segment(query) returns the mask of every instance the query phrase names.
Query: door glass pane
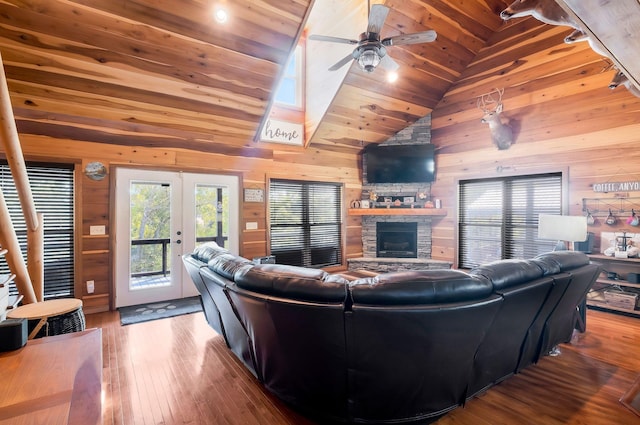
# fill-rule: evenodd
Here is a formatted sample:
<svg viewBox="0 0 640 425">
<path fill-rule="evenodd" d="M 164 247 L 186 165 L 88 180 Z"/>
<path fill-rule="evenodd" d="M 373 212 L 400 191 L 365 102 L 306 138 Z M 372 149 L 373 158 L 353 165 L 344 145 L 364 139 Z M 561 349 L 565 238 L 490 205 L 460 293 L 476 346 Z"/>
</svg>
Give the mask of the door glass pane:
<svg viewBox="0 0 640 425">
<path fill-rule="evenodd" d="M 196 184 L 195 189 L 195 198 L 196 202 L 195 209 L 195 224 L 196 246 L 209 241 L 213 241 L 222 247 L 226 247 L 229 236 L 229 190 L 225 187 L 203 184 Z"/>
<path fill-rule="evenodd" d="M 169 183 L 146 182 L 131 182 L 130 189 L 130 207 L 131 215 L 130 230 L 131 244 L 130 267 L 131 273 L 129 285 L 131 290 L 138 290 L 153 287 L 170 285 L 170 265 L 171 251 L 170 237 L 171 187 Z"/>
</svg>

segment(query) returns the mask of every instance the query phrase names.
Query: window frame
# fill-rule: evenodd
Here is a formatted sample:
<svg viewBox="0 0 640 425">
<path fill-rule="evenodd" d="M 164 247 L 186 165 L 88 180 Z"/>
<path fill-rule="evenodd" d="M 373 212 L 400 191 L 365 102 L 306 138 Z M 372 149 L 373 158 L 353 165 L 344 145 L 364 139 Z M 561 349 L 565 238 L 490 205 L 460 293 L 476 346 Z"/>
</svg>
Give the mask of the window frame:
<svg viewBox="0 0 640 425">
<path fill-rule="evenodd" d="M 271 95 L 268 108 L 256 134 L 256 141 L 263 143 L 274 143 L 297 148 L 306 148 L 307 143 L 305 126 L 306 114 L 306 40 L 303 36 L 296 45 L 287 60 L 286 66 L 281 72 L 276 86 Z M 287 71 L 289 63 L 292 58 L 296 58 L 296 75 L 295 79 L 296 91 L 296 104 L 282 103 L 276 100 L 277 94 L 281 89 L 283 80 L 288 77 Z M 276 133 L 280 133 L 280 137 L 269 137 L 265 135 L 271 122 L 280 127 L 272 130 Z M 287 136 L 292 136 L 295 141 L 287 140 Z"/>
<path fill-rule="evenodd" d="M 77 258 L 77 245 L 75 227 L 77 211 L 75 207 L 78 188 L 78 183 L 76 179 L 76 164 L 41 161 L 27 161 L 26 166 L 37 211 L 43 213 L 44 221 L 44 242 L 45 250 L 43 259 L 44 275 L 44 300 L 75 297 L 76 290 Z M 53 192 L 37 186 L 38 176 L 41 180 L 49 182 L 57 175 L 46 179 L 40 176 L 52 175 L 40 171 L 36 173 L 33 168 L 41 169 L 54 168 L 67 170 L 64 177 L 70 188 L 65 199 L 69 201 L 68 210 L 68 222 L 63 222 L 60 217 L 61 205 L 55 201 L 48 203 L 39 200 L 43 197 L 49 198 Z M 27 244 L 27 238 L 26 225 L 14 184 L 10 185 L 11 193 L 6 194 L 4 183 L 2 189 L 5 196 L 20 245 L 23 257 L 26 258 Z M 2 168 L 2 174 L 11 173 L 7 160 L 3 157 L 0 161 Z M 59 257 L 63 246 L 68 246 L 68 257 Z M 10 287 L 10 293 L 15 296 L 18 292 L 14 282 Z M 0 272 L 5 273 L 8 268 L 5 262 Z M 61 281 L 68 282 L 62 286 Z"/>
<path fill-rule="evenodd" d="M 455 250 L 454 267 L 464 269 L 462 262 L 462 257 L 461 224 L 461 184 L 467 182 L 499 180 L 512 180 L 523 179 L 556 175 L 560 177 L 560 214 L 567 214 L 569 210 L 568 193 L 568 169 L 557 170 L 539 169 L 532 170 L 526 174 L 510 173 L 502 173 L 501 170 L 495 169 L 500 175 L 489 177 L 479 175 L 456 179 L 456 192 L 457 196 L 456 203 L 455 237 Z M 549 241 L 549 250 L 552 250 L 557 241 Z M 504 252 L 505 241 L 501 240 L 501 248 Z M 509 258 L 502 251 L 502 258 Z M 503 216 L 503 224 L 505 220 Z"/>
<path fill-rule="evenodd" d="M 346 225 L 344 209 L 344 184 L 340 182 L 317 180 L 307 180 L 293 179 L 285 177 L 269 177 L 267 187 L 267 251 L 268 255 L 277 255 L 272 249 L 273 226 L 272 219 L 272 201 L 273 189 L 272 185 L 275 183 L 310 185 L 329 186 L 333 186 L 337 189 L 335 217 L 340 221 L 336 222 L 338 235 L 337 246 L 331 248 L 337 249 L 337 262 L 330 264 L 307 264 L 307 262 L 312 256 L 312 241 L 307 239 L 308 234 L 303 235 L 308 244 L 303 250 L 302 267 L 316 268 L 330 271 L 344 269 L 346 255 L 345 252 Z M 302 207 L 308 209 L 310 205 L 306 204 Z M 278 260 L 276 256 L 276 264 Z M 309 223 L 304 224 L 309 225 Z"/>
<path fill-rule="evenodd" d="M 305 49 L 304 42 L 300 41 L 296 46 L 288 59 L 285 67 L 278 83 L 277 89 L 274 92 L 274 108 L 292 109 L 298 111 L 304 111 L 304 104 L 305 72 L 304 53 Z M 282 102 L 278 100 L 278 94 L 282 88 L 285 80 L 293 80 L 295 88 L 295 103 Z M 288 74 L 289 65 L 292 60 L 295 60 L 294 74 Z"/>
</svg>

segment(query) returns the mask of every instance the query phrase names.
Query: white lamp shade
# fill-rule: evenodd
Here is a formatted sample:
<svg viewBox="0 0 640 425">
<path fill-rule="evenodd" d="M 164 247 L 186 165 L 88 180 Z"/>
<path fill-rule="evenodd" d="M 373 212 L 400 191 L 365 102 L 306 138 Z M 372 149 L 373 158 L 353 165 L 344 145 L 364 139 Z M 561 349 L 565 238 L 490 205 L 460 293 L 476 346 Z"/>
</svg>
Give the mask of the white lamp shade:
<svg viewBox="0 0 640 425">
<path fill-rule="evenodd" d="M 563 241 L 580 242 L 587 240 L 587 216 L 573 216 L 551 215 L 539 214 L 538 237 L 542 239 L 547 239 Z"/>
</svg>

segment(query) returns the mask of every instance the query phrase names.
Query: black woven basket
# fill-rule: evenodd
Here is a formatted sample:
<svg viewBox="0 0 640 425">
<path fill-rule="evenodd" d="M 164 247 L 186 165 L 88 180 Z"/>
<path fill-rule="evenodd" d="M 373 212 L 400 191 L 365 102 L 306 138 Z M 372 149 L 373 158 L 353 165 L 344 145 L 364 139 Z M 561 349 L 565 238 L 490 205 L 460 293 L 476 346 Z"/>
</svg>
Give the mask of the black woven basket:
<svg viewBox="0 0 640 425">
<path fill-rule="evenodd" d="M 35 336 L 37 338 L 81 331 L 85 330 L 85 318 L 81 306 L 78 309 L 61 315 L 49 317 L 46 324 L 41 328 Z M 35 328 L 39 321 L 40 320 L 29 320 L 29 333 Z"/>
</svg>

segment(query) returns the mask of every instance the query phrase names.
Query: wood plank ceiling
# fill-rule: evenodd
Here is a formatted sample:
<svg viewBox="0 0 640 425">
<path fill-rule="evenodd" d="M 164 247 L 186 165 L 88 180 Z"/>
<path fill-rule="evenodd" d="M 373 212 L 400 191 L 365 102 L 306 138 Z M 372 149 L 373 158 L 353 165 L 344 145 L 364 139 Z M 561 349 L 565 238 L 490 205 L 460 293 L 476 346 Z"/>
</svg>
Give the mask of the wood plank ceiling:
<svg viewBox="0 0 640 425">
<path fill-rule="evenodd" d="M 438 33 L 436 42 L 405 46 L 393 46 L 388 49 L 388 54 L 400 65 L 398 81 L 392 84 L 386 82 L 383 70 L 378 68 L 371 74 L 364 73 L 354 64 L 312 141 L 314 145 L 323 144 L 345 147 L 358 148 L 371 142 L 380 142 L 432 111 L 493 34 L 504 24 L 499 14 L 510 2 L 498 0 L 489 0 L 466 2 L 446 0 L 442 1 L 425 0 L 421 1 L 389 0 L 384 2 L 391 10 L 381 33 L 383 38 L 400 34 L 434 30 Z"/>
<path fill-rule="evenodd" d="M 181 148 L 253 156 L 268 155 L 268 150 L 254 141 L 255 133 L 268 106 L 271 94 L 284 63 L 302 28 L 311 0 L 237 0 L 225 2 L 231 16 L 227 25 L 217 25 L 212 17 L 213 1 L 195 0 L 177 2 L 173 0 L 0 0 L 0 51 L 4 61 L 19 131 L 58 138 L 150 147 Z M 383 31 L 384 36 L 434 29 L 439 33 L 437 42 L 418 46 L 393 47 L 392 56 L 401 66 L 401 79 L 394 85 L 386 84 L 382 73 L 365 74 L 356 67 L 352 68 L 311 143 L 312 147 L 347 151 L 360 150 L 362 140 L 380 142 L 430 111 L 502 22 L 497 15 L 506 3 L 500 0 L 486 0 L 477 2 L 404 0 L 386 2 L 392 9 Z M 352 35 L 357 38 L 361 28 Z"/>
<path fill-rule="evenodd" d="M 301 34 L 312 0 L 237 0 L 224 2 L 231 16 L 225 26 L 215 24 L 212 14 L 214 0 L 124 0 L 0 0 L 0 45 L 19 132 L 57 138 L 146 147 L 180 148 L 248 156 L 269 156 L 271 148 L 255 141 L 255 135 L 268 107 L 272 92 L 290 51 Z M 389 0 L 384 3 L 392 9 L 382 31 L 383 37 L 432 29 L 439 33 L 435 43 L 391 47 L 388 52 L 400 66 L 400 79 L 394 84 L 386 83 L 382 72 L 366 74 L 353 65 L 309 144 L 313 148 L 356 153 L 367 143 L 382 141 L 432 111 L 495 32 L 505 25 L 498 15 L 511 1 L 501 0 Z M 357 38 L 362 29 L 355 29 L 352 37 Z M 365 0 L 347 0 L 355 4 Z"/>
<path fill-rule="evenodd" d="M 308 0 L 275 1 L 235 0 L 227 4 L 231 16 L 228 26 L 215 25 L 210 1 L 137 0 L 118 1 L 108 0 L 29 0 L 24 1 L 0 1 L 0 48 L 6 69 L 19 132 L 48 135 L 53 137 L 128 145 L 183 148 L 214 152 L 237 153 L 240 148 L 245 156 L 260 155 L 260 151 L 250 149 L 256 128 L 263 114 L 280 68 L 285 63 L 309 4 Z"/>
</svg>

